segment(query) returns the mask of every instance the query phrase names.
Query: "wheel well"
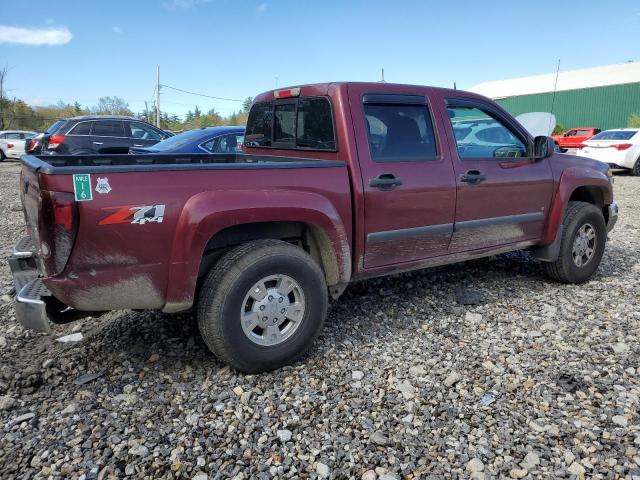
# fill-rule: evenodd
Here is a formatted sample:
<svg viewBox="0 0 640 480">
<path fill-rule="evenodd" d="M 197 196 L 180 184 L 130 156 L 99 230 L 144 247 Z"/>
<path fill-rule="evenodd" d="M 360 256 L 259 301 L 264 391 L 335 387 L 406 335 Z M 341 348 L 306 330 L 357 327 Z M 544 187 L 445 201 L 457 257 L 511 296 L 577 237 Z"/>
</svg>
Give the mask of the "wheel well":
<svg viewBox="0 0 640 480">
<path fill-rule="evenodd" d="M 215 234 L 206 244 L 199 271 L 199 277 L 204 276 L 224 253 L 233 247 L 256 239 L 278 239 L 295 245 L 307 251 L 323 270 L 328 285 L 334 285 L 339 283 L 339 269 L 336 256 L 330 239 L 324 230 L 314 225 L 301 222 L 259 222 L 228 227 Z"/>
<path fill-rule="evenodd" d="M 571 195 L 569 201 L 580 201 L 590 203 L 596 206 L 601 210 L 606 221 L 608 221 L 608 210 L 604 204 L 604 196 L 602 191 L 599 187 L 589 186 L 582 186 L 575 189 Z"/>
</svg>

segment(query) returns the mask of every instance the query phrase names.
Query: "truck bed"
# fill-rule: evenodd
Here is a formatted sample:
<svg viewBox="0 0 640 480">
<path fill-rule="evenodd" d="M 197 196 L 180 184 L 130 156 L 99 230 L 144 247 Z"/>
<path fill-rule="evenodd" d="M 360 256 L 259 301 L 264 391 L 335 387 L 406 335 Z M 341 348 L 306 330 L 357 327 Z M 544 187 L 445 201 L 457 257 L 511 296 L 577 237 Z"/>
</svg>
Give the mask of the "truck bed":
<svg viewBox="0 0 640 480">
<path fill-rule="evenodd" d="M 137 155 L 127 154 L 105 155 L 29 155 L 23 156 L 22 161 L 25 166 L 34 171 L 47 174 L 108 173 L 115 173 L 171 170 L 246 169 L 283 168 L 318 168 L 337 167 L 346 165 L 342 161 L 266 155 L 244 154 L 204 154 L 151 154 Z"/>
</svg>

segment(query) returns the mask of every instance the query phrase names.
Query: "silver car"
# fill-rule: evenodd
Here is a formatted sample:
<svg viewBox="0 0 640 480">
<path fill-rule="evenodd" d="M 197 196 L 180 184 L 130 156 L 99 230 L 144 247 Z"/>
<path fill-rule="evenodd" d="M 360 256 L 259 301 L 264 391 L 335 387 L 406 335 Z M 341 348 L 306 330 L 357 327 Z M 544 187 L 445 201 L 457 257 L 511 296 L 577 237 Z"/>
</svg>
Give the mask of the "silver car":
<svg viewBox="0 0 640 480">
<path fill-rule="evenodd" d="M 16 130 L 6 130 L 4 131 L 0 131 L 0 162 L 7 158 L 14 158 L 19 159 L 25 152 L 25 145 L 26 141 L 36 135 L 37 135 L 37 132 Z"/>
</svg>

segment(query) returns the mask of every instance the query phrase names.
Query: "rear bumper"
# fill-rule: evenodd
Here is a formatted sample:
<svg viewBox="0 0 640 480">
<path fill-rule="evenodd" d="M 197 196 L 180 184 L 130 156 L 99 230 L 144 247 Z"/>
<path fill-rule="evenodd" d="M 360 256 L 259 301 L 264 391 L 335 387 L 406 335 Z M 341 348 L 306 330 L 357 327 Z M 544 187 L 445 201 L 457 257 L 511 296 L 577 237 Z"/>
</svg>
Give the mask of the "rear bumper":
<svg viewBox="0 0 640 480">
<path fill-rule="evenodd" d="M 607 228 L 607 232 L 610 232 L 614 227 L 617 222 L 619 213 L 618 206 L 616 202 L 612 202 L 612 203 L 608 205 L 608 213 Z"/>
<path fill-rule="evenodd" d="M 51 333 L 51 321 L 47 313 L 46 299 L 52 295 L 40 279 L 33 252 L 33 247 L 30 237 L 24 237 L 14 247 L 11 255 L 8 260 L 11 271 L 16 292 L 15 307 L 17 320 L 25 328 L 41 332 Z"/>
</svg>

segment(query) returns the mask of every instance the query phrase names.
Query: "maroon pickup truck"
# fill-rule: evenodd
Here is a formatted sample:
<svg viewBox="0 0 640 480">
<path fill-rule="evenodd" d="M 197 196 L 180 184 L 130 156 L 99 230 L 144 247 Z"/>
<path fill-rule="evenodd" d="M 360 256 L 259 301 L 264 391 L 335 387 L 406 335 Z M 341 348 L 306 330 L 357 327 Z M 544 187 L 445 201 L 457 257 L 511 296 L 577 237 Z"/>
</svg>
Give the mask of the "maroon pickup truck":
<svg viewBox="0 0 640 480">
<path fill-rule="evenodd" d="M 533 137 L 505 111 L 487 98 L 456 90 L 377 83 L 329 83 L 266 92 L 257 97 L 249 114 L 243 154 L 46 156 L 24 156 L 20 187 L 28 235 L 18 242 L 10 261 L 17 289 L 16 315 L 24 327 L 50 332 L 50 322 L 64 322 L 96 312 L 118 309 L 155 309 L 170 313 L 194 309 L 204 341 L 219 359 L 245 372 L 266 371 L 291 362 L 308 349 L 323 326 L 329 295 L 337 299 L 351 281 L 468 260 L 526 248 L 540 260 L 551 278 L 563 282 L 585 282 L 595 273 L 603 254 L 608 233 L 618 219 L 610 171 L 600 162 L 555 153 L 551 137 Z"/>
</svg>

